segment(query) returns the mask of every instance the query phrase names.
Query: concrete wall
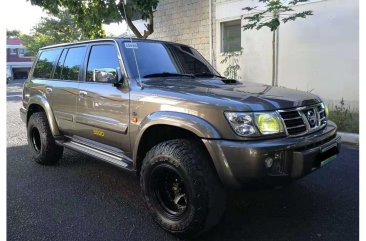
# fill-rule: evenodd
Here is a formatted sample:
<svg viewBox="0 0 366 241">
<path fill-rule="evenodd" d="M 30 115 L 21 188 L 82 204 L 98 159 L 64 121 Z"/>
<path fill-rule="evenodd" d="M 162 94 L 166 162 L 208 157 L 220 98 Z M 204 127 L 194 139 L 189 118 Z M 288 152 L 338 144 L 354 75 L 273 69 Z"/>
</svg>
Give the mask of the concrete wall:
<svg viewBox="0 0 366 241">
<path fill-rule="evenodd" d="M 154 14 L 154 33 L 149 38 L 176 42 L 190 45 L 197 49 L 207 60 L 210 57 L 209 50 L 209 0 L 160 0 L 158 6 L 157 10 Z"/>
</svg>

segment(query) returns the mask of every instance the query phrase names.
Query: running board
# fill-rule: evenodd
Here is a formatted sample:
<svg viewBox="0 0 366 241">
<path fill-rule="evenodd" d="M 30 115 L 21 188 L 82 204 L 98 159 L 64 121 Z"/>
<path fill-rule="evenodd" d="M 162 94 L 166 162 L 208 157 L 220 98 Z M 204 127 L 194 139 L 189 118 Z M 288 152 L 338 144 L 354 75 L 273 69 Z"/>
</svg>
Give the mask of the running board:
<svg viewBox="0 0 366 241">
<path fill-rule="evenodd" d="M 116 155 L 100 150 L 96 149 L 84 144 L 73 141 L 69 141 L 65 142 L 61 142 L 60 144 L 67 148 L 83 153 L 98 159 L 128 170 L 132 171 L 134 170 L 133 165 L 133 161 L 129 158 L 125 156 Z"/>
</svg>

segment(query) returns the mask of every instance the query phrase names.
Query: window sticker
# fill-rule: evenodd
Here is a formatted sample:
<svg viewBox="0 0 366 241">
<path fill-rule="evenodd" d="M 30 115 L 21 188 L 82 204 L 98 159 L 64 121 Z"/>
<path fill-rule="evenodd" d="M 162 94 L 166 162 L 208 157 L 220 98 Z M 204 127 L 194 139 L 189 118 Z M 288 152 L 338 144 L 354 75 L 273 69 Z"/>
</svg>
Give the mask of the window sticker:
<svg viewBox="0 0 366 241">
<path fill-rule="evenodd" d="M 137 43 L 126 42 L 125 44 L 125 48 L 129 48 L 138 49 Z"/>
</svg>

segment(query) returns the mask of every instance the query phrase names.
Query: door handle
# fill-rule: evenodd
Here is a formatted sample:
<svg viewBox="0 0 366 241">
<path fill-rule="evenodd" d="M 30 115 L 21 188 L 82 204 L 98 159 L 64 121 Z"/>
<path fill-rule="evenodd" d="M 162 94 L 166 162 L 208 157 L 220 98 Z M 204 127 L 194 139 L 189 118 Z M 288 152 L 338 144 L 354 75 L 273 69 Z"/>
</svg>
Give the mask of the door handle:
<svg viewBox="0 0 366 241">
<path fill-rule="evenodd" d="M 50 94 L 53 90 L 52 88 L 48 87 L 46 87 L 46 94 Z"/>
<path fill-rule="evenodd" d="M 83 97 L 87 96 L 87 92 L 85 91 L 79 91 L 79 96 L 83 98 Z"/>
</svg>

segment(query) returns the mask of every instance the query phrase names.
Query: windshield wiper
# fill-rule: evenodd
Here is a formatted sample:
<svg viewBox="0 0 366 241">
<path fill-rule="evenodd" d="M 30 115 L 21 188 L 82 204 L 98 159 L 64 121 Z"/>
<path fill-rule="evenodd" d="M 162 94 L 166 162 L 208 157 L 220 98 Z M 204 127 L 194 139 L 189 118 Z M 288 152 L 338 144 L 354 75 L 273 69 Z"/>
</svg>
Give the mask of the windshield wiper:
<svg viewBox="0 0 366 241">
<path fill-rule="evenodd" d="M 190 74 L 171 73 L 169 72 L 162 72 L 160 73 L 154 73 L 143 76 L 145 78 L 163 77 L 168 77 L 181 76 L 186 77 L 195 78 L 195 76 Z"/>
<path fill-rule="evenodd" d="M 202 73 L 197 73 L 193 75 L 196 77 L 216 77 L 224 79 L 226 79 L 226 77 L 219 75 L 207 72 L 200 72 Z"/>
</svg>

